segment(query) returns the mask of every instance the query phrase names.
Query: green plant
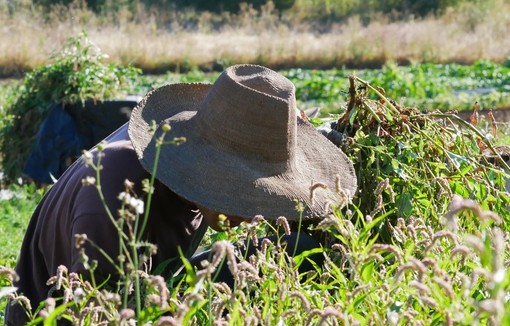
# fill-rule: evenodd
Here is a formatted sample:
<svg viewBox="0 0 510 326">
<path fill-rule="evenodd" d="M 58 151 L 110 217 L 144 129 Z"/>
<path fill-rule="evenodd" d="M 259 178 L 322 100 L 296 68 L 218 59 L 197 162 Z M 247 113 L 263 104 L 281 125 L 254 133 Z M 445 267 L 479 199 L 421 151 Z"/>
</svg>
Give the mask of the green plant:
<svg viewBox="0 0 510 326">
<path fill-rule="evenodd" d="M 483 209 L 490 209 L 510 219 L 506 208 L 510 203 L 510 198 L 505 191 L 505 173 L 487 162 L 481 152 L 485 149 L 495 150 L 487 134 L 454 115 L 430 112 L 422 113 L 417 109 L 400 106 L 365 81 L 355 76 L 350 76 L 350 99 L 347 105 L 347 111 L 339 118 L 336 128 L 346 136 L 348 140 L 344 150 L 352 159 L 358 172 L 359 192 L 355 202 L 363 215 L 376 216 L 387 213 L 394 218 L 387 218 L 381 225 L 381 236 L 385 236 L 384 228 L 397 219 L 418 216 L 428 221 L 439 221 L 446 211 L 454 193 L 466 198 L 483 200 Z M 368 92 L 375 94 L 380 99 L 376 100 L 369 99 Z M 498 162 L 507 168 L 506 163 L 498 156 Z"/>
<path fill-rule="evenodd" d="M 339 108 L 344 109 L 342 105 L 348 95 L 345 90 L 349 87 L 348 76 L 353 73 L 365 80 L 371 80 L 374 86 L 379 87 L 392 94 L 398 94 L 400 104 L 404 106 L 414 106 L 426 111 L 439 110 L 443 111 L 452 110 L 464 111 L 472 109 L 474 103 L 478 102 L 483 109 L 507 108 L 510 101 L 508 93 L 510 77 L 510 69 L 497 63 L 485 60 L 480 60 L 471 65 L 447 64 L 413 64 L 406 66 L 400 66 L 393 62 L 388 62 L 380 69 L 366 69 L 355 71 L 348 69 L 315 70 L 293 69 L 283 72 L 296 85 L 297 97 L 305 107 L 314 106 L 321 106 L 326 113 L 340 113 Z M 373 93 L 369 93 L 370 98 L 376 98 Z"/>
<path fill-rule="evenodd" d="M 123 67 L 106 63 L 107 56 L 83 34 L 69 38 L 60 52 L 52 56 L 50 63 L 26 74 L 21 84 L 17 86 L 7 98 L 5 106 L 5 118 L 3 127 L 0 131 L 1 138 L 0 151 L 3 155 L 2 164 L 5 175 L 12 180 L 22 175 L 21 171 L 31 149 L 31 145 L 41 123 L 53 105 L 60 102 L 63 106 L 73 103 L 82 103 L 86 100 L 98 101 L 115 98 L 129 91 L 132 83 L 140 71 L 131 67 Z"/>
<path fill-rule="evenodd" d="M 19 185 L 13 184 L 7 187 L 2 186 L 2 182 L 0 179 L 0 246 L 2 250 L 0 257 L 0 323 L 2 322 L 3 314 L 6 302 L 4 300 L 7 295 L 16 291 L 11 286 L 16 275 L 12 269 L 15 266 L 23 236 L 29 222 L 30 217 L 34 208 L 45 193 L 45 188 L 39 188 L 32 184 Z"/>
<path fill-rule="evenodd" d="M 2 249 L 0 256 L 0 265 L 9 267 L 13 267 L 16 260 L 19 249 L 19 245 L 28 224 L 28 220 L 34 208 L 45 193 L 45 188 L 39 188 L 32 184 L 19 185 L 13 184 L 8 187 L 0 187 L 0 246 Z"/>
</svg>

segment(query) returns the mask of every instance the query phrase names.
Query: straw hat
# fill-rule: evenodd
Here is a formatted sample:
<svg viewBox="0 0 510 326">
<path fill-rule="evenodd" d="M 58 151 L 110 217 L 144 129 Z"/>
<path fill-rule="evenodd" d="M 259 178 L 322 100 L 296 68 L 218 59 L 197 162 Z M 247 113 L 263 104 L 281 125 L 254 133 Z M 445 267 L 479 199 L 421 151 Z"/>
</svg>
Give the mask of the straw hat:
<svg viewBox="0 0 510 326">
<path fill-rule="evenodd" d="M 353 166 L 345 154 L 318 132 L 307 122 L 296 115 L 295 87 L 287 78 L 265 67 L 254 65 L 236 65 L 226 69 L 212 85 L 200 83 L 167 85 L 148 93 L 133 111 L 129 124 L 129 136 L 141 163 L 146 170 L 152 173 L 156 157 L 156 139 L 162 135 L 162 124 L 168 123 L 172 129 L 164 136 L 168 141 L 178 137 L 185 137 L 186 141 L 179 145 L 166 144 L 161 146 L 157 168 L 156 178 L 180 196 L 196 204 L 227 215 L 249 218 L 259 214 L 270 220 L 282 215 L 291 220 L 299 220 L 299 214 L 296 210 L 296 201 L 304 204 L 303 218 L 317 218 L 327 213 L 331 206 L 342 206 L 350 199 L 356 190 L 357 184 Z"/>
</svg>

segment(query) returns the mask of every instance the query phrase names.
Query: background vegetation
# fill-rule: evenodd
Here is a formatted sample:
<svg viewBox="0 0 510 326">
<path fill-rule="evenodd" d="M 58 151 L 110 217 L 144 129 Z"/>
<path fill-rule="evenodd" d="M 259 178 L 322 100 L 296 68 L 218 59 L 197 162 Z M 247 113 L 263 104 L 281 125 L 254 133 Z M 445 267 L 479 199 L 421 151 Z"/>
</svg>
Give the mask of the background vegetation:
<svg viewBox="0 0 510 326">
<path fill-rule="evenodd" d="M 196 6 L 187 6 L 185 1 L 61 1 L 46 1 L 13 0 L 0 3 L 0 18 L 5 26 L 0 32 L 0 44 L 9 44 L 0 49 L 0 76 L 22 76 L 23 72 L 44 64 L 49 54 L 55 51 L 69 37 L 86 30 L 93 42 L 110 55 L 110 62 L 142 68 L 145 72 L 186 71 L 193 68 L 204 70 L 220 70 L 227 65 L 240 62 L 260 63 L 277 69 L 298 67 L 303 68 L 380 67 L 389 60 L 399 63 L 471 63 L 484 58 L 503 64 L 510 55 L 510 41 L 507 34 L 510 24 L 510 4 L 506 0 L 420 1 L 336 1 L 330 0 L 296 1 L 287 9 L 278 1 L 258 5 L 240 2 L 236 9 L 229 9 L 225 2 L 214 1 L 194 2 Z M 214 8 L 203 8 L 200 4 L 214 6 Z"/>
<path fill-rule="evenodd" d="M 21 176 L 21 172 L 30 152 L 40 125 L 48 113 L 55 104 L 60 104 L 64 107 L 75 104 L 84 104 L 85 100 L 96 101 L 125 97 L 133 82 L 141 71 L 131 67 L 125 67 L 104 63 L 106 56 L 83 33 L 67 40 L 60 51 L 50 58 L 50 62 L 26 74 L 25 78 L 9 93 L 5 100 L 5 110 L 3 122 L 0 126 L 0 149 L 3 174 L 13 180 Z"/>
<path fill-rule="evenodd" d="M 324 23 L 331 19 L 341 20 L 353 15 L 359 15 L 366 19 L 371 19 L 374 15 L 383 14 L 391 14 L 394 19 L 414 17 L 422 17 L 432 14 L 440 14 L 452 8 L 474 8 L 480 14 L 486 13 L 502 3 L 497 0 L 435 0 L 431 1 L 389 0 L 376 1 L 350 0 L 273 0 L 273 4 L 275 9 L 289 16 L 297 15 L 311 21 L 315 20 Z M 245 5 L 258 9 L 267 4 L 268 0 L 216 0 L 212 1 L 200 0 L 127 0 L 120 1 L 104 0 L 91 0 L 86 3 L 87 8 L 98 14 L 109 14 L 124 9 L 134 12 L 141 6 L 147 9 L 154 9 L 160 11 L 185 10 L 190 9 L 200 12 L 209 11 L 217 13 L 227 12 L 232 13 L 238 13 Z M 75 0 L 31 0 L 32 4 L 41 6 L 45 10 L 50 10 L 53 5 L 70 5 Z M 8 9 L 12 11 L 16 5 L 27 3 L 27 1 L 19 0 L 8 3 Z"/>
</svg>

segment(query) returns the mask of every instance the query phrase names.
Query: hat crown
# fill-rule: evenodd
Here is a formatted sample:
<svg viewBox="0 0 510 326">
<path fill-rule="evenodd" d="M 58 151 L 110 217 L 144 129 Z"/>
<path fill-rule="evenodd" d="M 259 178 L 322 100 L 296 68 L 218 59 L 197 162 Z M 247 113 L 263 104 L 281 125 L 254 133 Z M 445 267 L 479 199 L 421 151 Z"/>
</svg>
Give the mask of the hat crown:
<svg viewBox="0 0 510 326">
<path fill-rule="evenodd" d="M 296 144 L 296 120 L 295 87 L 288 79 L 267 68 L 253 65 L 232 66 L 221 74 L 214 84 L 204 100 L 195 117 L 198 121 L 199 131 L 203 140 L 216 147 L 248 160 L 270 163 L 279 172 L 288 167 L 293 158 Z"/>
<path fill-rule="evenodd" d="M 177 194 L 191 202 L 224 214 L 242 217 L 252 217 L 257 213 L 271 219 L 283 215 L 291 219 L 320 217 L 330 211 L 331 203 L 344 206 L 346 197 L 337 192 L 341 188 L 350 199 L 358 187 L 354 168 L 348 157 L 308 123 L 296 117 L 295 92 L 294 86 L 289 80 L 273 71 L 263 67 L 250 65 L 239 65 L 228 68 L 213 84 L 177 84 L 164 86 L 147 94 L 132 112 L 129 124 L 129 137 L 143 167 L 152 174 L 157 160 L 164 163 L 157 166 L 156 178 Z M 163 146 L 157 151 L 163 123 L 168 123 L 171 127 L 165 139 L 184 136 L 187 140 L 179 146 Z M 302 214 L 296 214 L 296 200 L 305 203 L 306 210 Z M 314 192 L 313 201 L 310 194 L 310 185 L 321 184 Z M 155 122 L 160 128 L 153 128 Z"/>
</svg>

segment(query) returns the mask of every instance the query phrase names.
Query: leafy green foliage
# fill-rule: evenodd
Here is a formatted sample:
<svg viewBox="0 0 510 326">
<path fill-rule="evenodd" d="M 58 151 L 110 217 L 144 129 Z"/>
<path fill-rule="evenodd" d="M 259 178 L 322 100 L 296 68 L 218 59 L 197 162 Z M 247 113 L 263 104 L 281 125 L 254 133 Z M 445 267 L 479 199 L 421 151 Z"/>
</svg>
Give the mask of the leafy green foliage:
<svg viewBox="0 0 510 326">
<path fill-rule="evenodd" d="M 359 188 L 358 197 L 354 202 L 359 208 L 363 216 L 377 216 L 391 211 L 391 215 L 383 223 L 385 228 L 399 218 L 407 219 L 415 215 L 427 221 L 439 221 L 446 212 L 454 194 L 467 198 L 482 201 L 484 209 L 490 209 L 509 219 L 507 208 L 510 203 L 510 197 L 505 191 L 505 173 L 487 162 L 481 151 L 487 148 L 493 149 L 493 145 L 483 132 L 453 114 L 422 113 L 416 109 L 396 105 L 359 77 L 351 76 L 351 95 L 347 111 L 339 118 L 336 129 L 348 137 L 343 149 L 353 160 L 358 176 Z M 368 94 L 371 90 L 382 98 L 378 101 L 369 99 Z M 388 240 L 386 230 L 378 234 Z M 360 83 L 355 87 L 355 81 Z"/>
<path fill-rule="evenodd" d="M 34 184 L 20 185 L 12 184 L 8 187 L 2 186 L 0 178 L 0 247 L 2 251 L 0 255 L 0 321 L 2 321 L 6 303 L 4 297 L 15 290 L 11 287 L 15 275 L 8 270 L 14 268 L 17 259 L 24 234 L 29 222 L 29 219 L 35 207 L 42 197 L 45 191 L 43 188 L 37 188 Z"/>
<path fill-rule="evenodd" d="M 8 187 L 0 189 L 0 246 L 2 249 L 0 256 L 0 265 L 9 267 L 13 267 L 18 255 L 21 240 L 28 224 L 28 220 L 35 206 L 40 200 L 45 192 L 45 188 L 37 188 L 34 184 L 20 185 L 13 184 Z"/>
<path fill-rule="evenodd" d="M 470 110 L 475 102 L 479 103 L 482 108 L 487 109 L 502 107 L 508 107 L 510 102 L 510 67 L 485 60 L 481 60 L 470 66 L 455 64 L 414 64 L 407 66 L 398 66 L 390 61 L 380 69 L 354 71 L 349 69 L 315 70 L 292 69 L 284 73 L 296 86 L 298 99 L 306 106 L 322 106 L 326 112 L 337 113 L 347 98 L 348 76 L 354 73 L 361 78 L 373 81 L 374 86 L 380 87 L 390 94 L 398 94 L 398 102 L 405 106 L 414 106 L 424 110 Z"/>
<path fill-rule="evenodd" d="M 101 53 L 100 49 L 90 42 L 84 33 L 68 39 L 62 50 L 53 56 L 50 63 L 31 72 L 27 73 L 23 80 L 6 100 L 4 125 L 0 132 L 1 138 L 0 151 L 3 155 L 2 164 L 5 173 L 8 178 L 14 179 L 20 176 L 23 165 L 31 149 L 31 145 L 42 121 L 53 104 L 60 103 L 64 105 L 92 100 L 97 101 L 118 97 L 130 90 L 131 84 L 140 71 L 134 68 L 105 63 L 107 56 Z"/>
</svg>

